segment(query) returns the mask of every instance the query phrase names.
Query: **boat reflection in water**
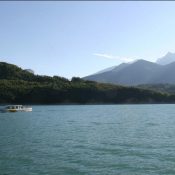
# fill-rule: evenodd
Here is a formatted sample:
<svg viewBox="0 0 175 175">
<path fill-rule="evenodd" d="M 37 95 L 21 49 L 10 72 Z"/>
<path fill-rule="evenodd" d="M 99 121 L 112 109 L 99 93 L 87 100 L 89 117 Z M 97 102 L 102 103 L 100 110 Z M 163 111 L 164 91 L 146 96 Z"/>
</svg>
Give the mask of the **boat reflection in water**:
<svg viewBox="0 0 175 175">
<path fill-rule="evenodd" d="M 9 105 L 7 106 L 3 109 L 0 111 L 5 112 L 31 112 L 32 111 L 32 107 L 28 106 L 18 105 Z"/>
</svg>

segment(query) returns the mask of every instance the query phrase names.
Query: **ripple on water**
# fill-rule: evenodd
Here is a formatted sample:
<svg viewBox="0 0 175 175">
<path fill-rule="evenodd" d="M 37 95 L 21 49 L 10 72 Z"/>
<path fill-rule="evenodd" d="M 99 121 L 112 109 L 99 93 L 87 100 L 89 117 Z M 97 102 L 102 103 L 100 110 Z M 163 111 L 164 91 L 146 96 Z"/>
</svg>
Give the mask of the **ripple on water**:
<svg viewBox="0 0 175 175">
<path fill-rule="evenodd" d="M 175 105 L 96 105 L 70 106 L 33 106 L 33 113 L 0 113 L 0 175 L 37 175 L 112 175 L 149 175 L 165 174 L 168 175 L 175 175 L 175 136 L 174 138 L 175 129 L 174 125 L 175 121 Z"/>
</svg>

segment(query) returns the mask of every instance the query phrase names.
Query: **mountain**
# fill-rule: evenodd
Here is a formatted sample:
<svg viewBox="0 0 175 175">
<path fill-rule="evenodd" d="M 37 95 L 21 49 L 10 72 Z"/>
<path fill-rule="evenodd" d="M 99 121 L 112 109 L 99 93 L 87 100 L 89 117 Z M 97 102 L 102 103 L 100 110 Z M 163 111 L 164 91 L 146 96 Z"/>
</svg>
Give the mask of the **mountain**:
<svg viewBox="0 0 175 175">
<path fill-rule="evenodd" d="M 137 61 L 129 64 L 125 63 L 120 64 L 120 65 L 115 67 L 111 70 L 104 71 L 104 72 L 91 75 L 85 77 L 82 79 L 106 83 L 116 84 L 134 86 L 132 85 L 147 84 L 163 84 L 161 83 L 175 84 L 175 62 L 171 62 L 170 64 L 162 65 L 155 63 L 143 60 L 139 60 Z M 169 55 L 174 55 L 172 54 L 166 54 Z"/>
<path fill-rule="evenodd" d="M 90 104 L 113 104 L 136 103 L 175 103 L 175 95 L 169 95 L 151 90 L 147 89 L 131 87 L 127 87 L 116 85 L 99 83 L 90 81 L 86 81 L 77 77 L 73 77 L 71 81 L 65 78 L 57 76 L 49 77 L 51 76 L 45 76 L 35 75 L 24 70 L 15 65 L 0 62 L 0 104 L 14 103 L 31 104 Z M 120 67 L 126 67 L 117 72 L 129 67 L 131 65 L 121 65 Z M 116 72 L 119 68 L 115 68 Z M 139 62 L 136 64 L 142 64 Z"/>
<path fill-rule="evenodd" d="M 118 84 L 125 85 L 133 85 L 144 84 L 150 81 L 152 81 L 151 80 L 157 72 L 159 72 L 162 66 L 158 64 L 143 60 L 139 60 L 131 64 L 129 64 L 123 63 L 118 66 L 112 70 L 97 74 L 84 77 L 85 80 L 89 80 L 94 81 L 106 83 Z"/>
<path fill-rule="evenodd" d="M 102 73 L 113 70 L 116 66 L 113 66 L 102 70 L 95 73 L 93 73 L 95 74 L 93 75 Z"/>
<path fill-rule="evenodd" d="M 168 52 L 166 55 L 158 59 L 157 59 L 156 63 L 163 65 L 169 64 L 173 62 L 175 62 L 175 53 Z"/>
<path fill-rule="evenodd" d="M 88 80 L 100 82 L 105 83 L 114 83 L 113 80 L 113 75 L 114 75 L 121 70 L 128 66 L 130 64 L 123 63 L 118 66 L 114 66 L 113 69 L 106 69 L 102 71 L 101 71 L 98 73 L 94 74 L 91 76 L 84 77 L 83 79 Z"/>
<path fill-rule="evenodd" d="M 94 74 L 98 74 L 110 71 L 114 71 L 115 72 L 119 71 L 124 68 L 128 66 L 130 64 L 128 63 L 123 63 L 118 66 L 113 66 L 102 70 Z"/>
</svg>

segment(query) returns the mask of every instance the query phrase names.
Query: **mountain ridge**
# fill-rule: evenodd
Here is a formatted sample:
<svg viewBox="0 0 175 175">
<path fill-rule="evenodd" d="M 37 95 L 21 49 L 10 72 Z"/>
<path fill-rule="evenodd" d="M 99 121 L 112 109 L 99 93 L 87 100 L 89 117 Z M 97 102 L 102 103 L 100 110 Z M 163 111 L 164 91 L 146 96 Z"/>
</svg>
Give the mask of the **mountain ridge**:
<svg viewBox="0 0 175 175">
<path fill-rule="evenodd" d="M 174 84 L 175 82 L 175 76 L 173 76 L 175 73 L 175 61 L 167 64 L 166 65 L 158 64 L 157 62 L 153 62 L 141 59 L 129 64 L 126 65 L 128 66 L 121 67 L 121 65 L 125 63 L 123 63 L 117 66 L 112 70 L 107 71 L 102 73 L 94 74 L 84 77 L 82 79 L 106 83 L 118 84 L 122 85 L 133 86 L 141 84 L 148 84 L 165 83 Z M 115 72 L 114 69 L 119 70 Z M 171 55 L 171 53 L 170 53 L 166 55 Z"/>
</svg>

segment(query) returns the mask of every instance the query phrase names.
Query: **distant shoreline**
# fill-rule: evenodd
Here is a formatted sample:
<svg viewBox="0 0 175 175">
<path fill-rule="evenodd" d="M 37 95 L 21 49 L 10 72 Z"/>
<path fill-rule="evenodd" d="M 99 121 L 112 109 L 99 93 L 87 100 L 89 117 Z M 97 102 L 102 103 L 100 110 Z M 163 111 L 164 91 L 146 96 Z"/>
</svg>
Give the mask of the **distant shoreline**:
<svg viewBox="0 0 175 175">
<path fill-rule="evenodd" d="M 40 103 L 36 104 L 32 103 L 34 104 L 22 103 L 9 103 L 5 104 L 0 104 L 0 106 L 14 105 L 23 104 L 21 105 L 34 106 L 32 105 L 37 106 L 41 106 L 39 105 L 46 106 L 53 106 L 51 105 L 60 106 L 69 106 L 73 105 L 75 106 L 82 105 L 80 106 L 93 105 L 160 105 L 160 104 L 164 105 L 175 104 L 175 103 L 88 103 L 84 104 L 80 103 L 60 103 L 46 104 Z"/>
</svg>

